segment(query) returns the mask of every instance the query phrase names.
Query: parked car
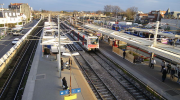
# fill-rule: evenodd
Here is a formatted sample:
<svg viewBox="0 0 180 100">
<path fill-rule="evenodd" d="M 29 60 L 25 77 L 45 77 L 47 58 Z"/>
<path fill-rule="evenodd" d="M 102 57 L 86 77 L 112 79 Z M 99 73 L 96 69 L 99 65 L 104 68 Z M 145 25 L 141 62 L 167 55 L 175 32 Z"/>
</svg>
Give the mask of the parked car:
<svg viewBox="0 0 180 100">
<path fill-rule="evenodd" d="M 12 34 L 13 32 L 13 31 L 10 27 L 7 31 L 7 34 Z"/>
<path fill-rule="evenodd" d="M 15 38 L 12 42 L 12 45 L 15 45 L 19 40 L 19 38 Z"/>
<path fill-rule="evenodd" d="M 13 34 L 12 32 L 13 36 L 18 36 L 22 34 L 22 30 L 13 30 Z"/>
</svg>

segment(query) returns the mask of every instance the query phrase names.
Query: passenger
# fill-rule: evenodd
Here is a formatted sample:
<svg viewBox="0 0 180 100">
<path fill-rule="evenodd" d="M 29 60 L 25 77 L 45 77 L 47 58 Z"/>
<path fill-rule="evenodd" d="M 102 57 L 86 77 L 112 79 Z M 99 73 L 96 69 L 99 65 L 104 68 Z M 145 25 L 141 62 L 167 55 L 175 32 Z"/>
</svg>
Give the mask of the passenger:
<svg viewBox="0 0 180 100">
<path fill-rule="evenodd" d="M 177 83 L 179 83 L 180 84 L 179 80 L 180 78 L 180 71 L 178 67 L 178 76 Z"/>
<path fill-rule="evenodd" d="M 66 68 L 69 68 L 69 63 L 70 62 L 66 61 Z"/>
<path fill-rule="evenodd" d="M 125 59 L 126 53 L 124 49 L 123 55 L 123 59 Z"/>
<path fill-rule="evenodd" d="M 161 71 L 162 73 L 164 68 L 165 68 L 166 63 L 163 59 L 162 61 L 161 66 Z"/>
<path fill-rule="evenodd" d="M 173 79 L 175 73 L 175 69 L 173 68 L 171 68 L 171 74 L 170 79 Z"/>
<path fill-rule="evenodd" d="M 61 71 L 63 71 L 64 70 L 63 65 L 63 61 L 61 57 Z"/>
<path fill-rule="evenodd" d="M 167 73 L 170 74 L 171 68 L 171 63 L 167 64 Z"/>
<path fill-rule="evenodd" d="M 68 89 L 67 82 L 65 78 L 65 76 L 62 80 L 62 84 L 63 90 L 64 90 Z"/>
<path fill-rule="evenodd" d="M 71 63 L 71 59 L 69 57 L 69 67 Z"/>
<path fill-rule="evenodd" d="M 164 82 L 166 78 L 166 74 L 167 74 L 166 68 L 163 68 L 162 77 L 162 82 Z"/>
<path fill-rule="evenodd" d="M 156 64 L 156 62 L 154 58 L 151 59 L 151 64 L 150 68 L 154 69 L 154 64 Z"/>
</svg>

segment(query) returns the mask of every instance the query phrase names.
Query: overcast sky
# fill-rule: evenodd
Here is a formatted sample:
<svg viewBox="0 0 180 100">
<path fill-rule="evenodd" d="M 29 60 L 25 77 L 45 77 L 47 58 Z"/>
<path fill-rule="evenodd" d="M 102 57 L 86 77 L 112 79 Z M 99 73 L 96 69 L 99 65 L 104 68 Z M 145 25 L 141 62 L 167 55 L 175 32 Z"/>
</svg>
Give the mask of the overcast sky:
<svg viewBox="0 0 180 100">
<path fill-rule="evenodd" d="M 8 8 L 8 5 L 11 3 L 27 3 L 35 10 L 49 10 L 53 11 L 70 10 L 87 11 L 92 11 L 103 10 L 105 5 L 114 5 L 118 6 L 122 9 L 125 10 L 128 8 L 133 6 L 138 7 L 138 10 L 143 12 L 146 13 L 150 12 L 152 10 L 164 10 L 166 11 L 169 7 L 171 11 L 180 11 L 180 0 L 0 0 L 0 3 L 4 3 L 4 8 Z"/>
</svg>

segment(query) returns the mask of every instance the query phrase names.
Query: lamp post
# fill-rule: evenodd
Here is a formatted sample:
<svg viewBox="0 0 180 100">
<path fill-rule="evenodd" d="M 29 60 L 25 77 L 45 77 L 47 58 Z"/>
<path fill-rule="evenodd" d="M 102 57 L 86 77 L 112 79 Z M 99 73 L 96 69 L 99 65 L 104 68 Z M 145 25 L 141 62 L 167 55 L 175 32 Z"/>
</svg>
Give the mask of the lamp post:
<svg viewBox="0 0 180 100">
<path fill-rule="evenodd" d="M 62 68 L 61 63 L 61 48 L 60 35 L 59 28 L 60 30 L 60 26 L 59 23 L 60 25 L 59 20 L 59 14 L 58 16 L 58 32 L 59 44 L 59 60 L 58 58 L 59 64 L 58 70 L 59 72 L 59 76 L 61 79 L 61 66 Z"/>
</svg>

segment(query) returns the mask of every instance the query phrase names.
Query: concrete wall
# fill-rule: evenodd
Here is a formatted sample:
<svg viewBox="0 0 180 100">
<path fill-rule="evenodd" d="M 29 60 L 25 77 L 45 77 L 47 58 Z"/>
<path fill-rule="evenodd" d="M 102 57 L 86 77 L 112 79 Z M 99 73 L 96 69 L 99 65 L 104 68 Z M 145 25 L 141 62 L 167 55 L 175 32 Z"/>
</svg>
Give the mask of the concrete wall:
<svg viewBox="0 0 180 100">
<path fill-rule="evenodd" d="M 7 56 L 7 58 L 4 62 L 0 67 L 0 77 L 1 77 L 11 63 L 15 57 L 19 52 L 22 48 L 25 42 L 22 42 L 14 51 L 11 55 Z"/>
<path fill-rule="evenodd" d="M 131 52 L 127 50 L 126 49 L 126 54 L 125 59 L 126 59 L 132 63 L 134 62 L 134 56 L 128 52 Z M 122 57 L 123 57 L 123 53 L 124 51 L 114 46 L 113 45 L 113 50 L 112 51 L 118 55 Z"/>
<path fill-rule="evenodd" d="M 9 51 L 8 50 L 6 54 L 3 54 L 5 55 L 1 58 L 0 59 L 0 77 L 1 77 L 8 67 L 14 58 L 19 52 L 23 46 L 25 42 L 26 41 L 24 41 L 29 34 L 31 34 L 31 33 L 33 30 L 39 23 L 40 22 L 42 21 L 40 19 L 39 21 L 36 25 L 25 34 L 21 39 L 22 40 L 19 40 Z"/>
</svg>

